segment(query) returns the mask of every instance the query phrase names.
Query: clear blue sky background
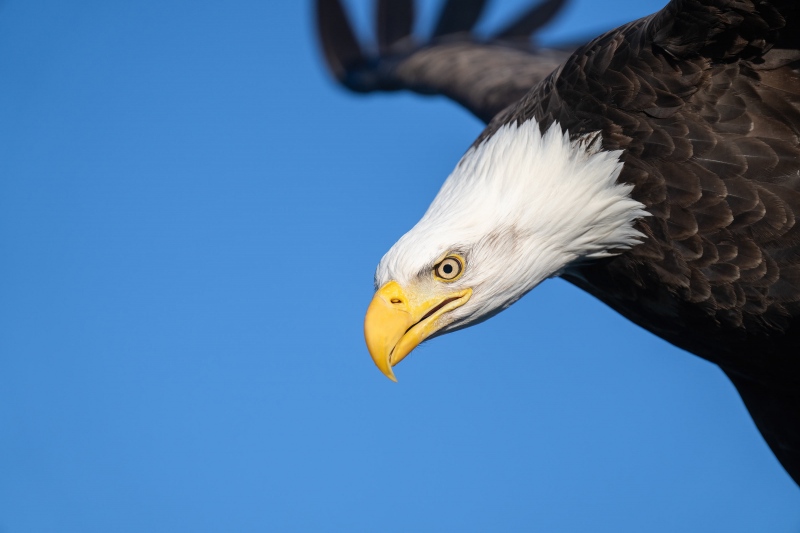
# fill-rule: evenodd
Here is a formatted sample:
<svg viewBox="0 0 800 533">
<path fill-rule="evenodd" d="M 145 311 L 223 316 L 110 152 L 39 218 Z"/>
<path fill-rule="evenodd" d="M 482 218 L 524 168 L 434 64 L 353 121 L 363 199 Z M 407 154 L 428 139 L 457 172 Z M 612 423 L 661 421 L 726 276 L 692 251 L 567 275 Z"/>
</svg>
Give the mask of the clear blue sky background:
<svg viewBox="0 0 800 533">
<path fill-rule="evenodd" d="M 773 458 L 732 387 L 717 368 L 646 333 L 562 280 L 548 281 L 506 312 L 481 325 L 431 342 L 397 367 L 398 385 L 379 374 L 362 344 L 362 317 L 372 293 L 373 268 L 386 249 L 418 219 L 450 170 L 481 129 L 479 122 L 449 101 L 398 94 L 365 98 L 342 92 L 328 80 L 315 44 L 309 1 L 120 1 L 4 0 L 0 9 L 0 533 L 233 531 L 466 532 L 502 531 L 615 532 L 800 532 L 800 491 Z M 550 40 L 591 34 L 653 11 L 664 1 L 576 0 L 547 35 Z M 492 3 L 486 27 L 503 23 L 524 1 Z M 370 2 L 350 3 L 365 28 Z M 437 4 L 428 2 L 422 12 L 429 25 Z"/>
</svg>

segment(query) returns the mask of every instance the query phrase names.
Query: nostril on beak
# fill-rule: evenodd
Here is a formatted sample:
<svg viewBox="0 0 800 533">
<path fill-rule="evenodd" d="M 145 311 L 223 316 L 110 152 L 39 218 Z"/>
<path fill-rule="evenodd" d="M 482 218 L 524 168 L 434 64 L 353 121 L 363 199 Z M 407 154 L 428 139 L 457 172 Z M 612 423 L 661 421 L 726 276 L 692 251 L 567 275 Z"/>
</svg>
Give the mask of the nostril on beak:
<svg viewBox="0 0 800 533">
<path fill-rule="evenodd" d="M 393 304 L 401 304 L 403 303 L 402 299 L 397 298 L 393 298 L 389 301 Z"/>
</svg>

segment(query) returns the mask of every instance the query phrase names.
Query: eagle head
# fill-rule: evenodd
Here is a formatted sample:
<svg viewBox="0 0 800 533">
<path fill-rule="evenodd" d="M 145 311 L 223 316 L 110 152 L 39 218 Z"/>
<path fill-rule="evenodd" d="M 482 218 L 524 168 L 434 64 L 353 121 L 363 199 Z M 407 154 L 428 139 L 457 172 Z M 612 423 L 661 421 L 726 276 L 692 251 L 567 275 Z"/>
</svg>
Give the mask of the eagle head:
<svg viewBox="0 0 800 533">
<path fill-rule="evenodd" d="M 633 227 L 636 219 L 646 216 L 644 206 L 630 197 L 632 186 L 616 182 L 623 167 L 619 151 L 602 151 L 599 132 L 572 138 L 555 123 L 543 135 L 537 122 L 507 123 L 468 150 L 444 184 L 422 219 L 383 256 L 375 275 L 376 292 L 367 311 L 364 328 L 368 350 L 379 369 L 394 381 L 393 367 L 424 340 L 480 322 L 505 309 L 545 279 L 556 275 L 578 261 L 607 257 L 638 244 L 643 235 Z"/>
</svg>

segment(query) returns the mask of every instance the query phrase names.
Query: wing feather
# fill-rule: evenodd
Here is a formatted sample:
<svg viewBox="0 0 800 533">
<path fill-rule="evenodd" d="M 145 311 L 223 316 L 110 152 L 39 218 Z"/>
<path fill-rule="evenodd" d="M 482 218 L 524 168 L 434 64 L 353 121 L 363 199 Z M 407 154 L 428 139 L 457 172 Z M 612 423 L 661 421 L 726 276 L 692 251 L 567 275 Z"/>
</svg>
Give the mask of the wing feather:
<svg viewBox="0 0 800 533">
<path fill-rule="evenodd" d="M 341 82 L 345 82 L 348 72 L 359 68 L 364 64 L 366 59 L 349 21 L 342 5 L 339 0 L 317 0 L 317 28 L 326 62 L 333 75 Z"/>
<path fill-rule="evenodd" d="M 412 38 L 414 7 L 413 0 L 378 0 L 376 27 L 378 52 L 367 54 L 358 41 L 339 0 L 317 0 L 317 25 L 319 37 L 328 67 L 338 81 L 350 90 L 362 92 L 408 90 L 427 95 L 444 95 L 461 104 L 486 123 L 501 110 L 514 103 L 569 56 L 569 51 L 534 47 L 530 41 L 532 35 L 550 21 L 564 5 L 567 0 L 545 0 L 525 12 L 493 38 L 481 40 L 472 31 L 483 11 L 485 0 L 449 0 L 444 5 L 432 36 L 429 40 L 417 43 Z"/>
<path fill-rule="evenodd" d="M 564 7 L 566 0 L 546 0 L 540 4 L 535 5 L 530 8 L 518 18 L 510 23 L 506 27 L 495 34 L 495 39 L 506 40 L 510 40 L 519 38 L 523 39 L 527 39 L 538 30 L 550 22 Z"/>
<path fill-rule="evenodd" d="M 473 28 L 480 18 L 487 0 L 447 0 L 443 7 L 433 34 L 434 39 L 465 32 L 469 33 Z"/>
<path fill-rule="evenodd" d="M 379 0 L 377 12 L 376 29 L 379 49 L 379 53 L 383 55 L 387 54 L 402 41 L 410 37 L 413 30 L 414 16 L 414 4 L 413 0 Z"/>
</svg>

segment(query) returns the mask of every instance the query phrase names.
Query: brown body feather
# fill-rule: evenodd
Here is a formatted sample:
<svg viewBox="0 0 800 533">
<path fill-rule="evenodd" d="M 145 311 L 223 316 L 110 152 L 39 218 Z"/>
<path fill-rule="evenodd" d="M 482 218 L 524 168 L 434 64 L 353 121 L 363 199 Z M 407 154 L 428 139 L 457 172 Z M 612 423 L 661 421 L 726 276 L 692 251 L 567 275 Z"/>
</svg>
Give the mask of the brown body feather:
<svg viewBox="0 0 800 533">
<path fill-rule="evenodd" d="M 800 32 L 800 11 L 793 2 L 709 1 L 673 1 L 665 10 L 604 35 L 577 52 L 563 67 L 495 120 L 483 135 L 506 121 L 536 119 L 544 129 L 556 121 L 572 135 L 600 130 L 607 150 L 623 150 L 625 166 L 619 179 L 634 185 L 632 196 L 644 204 L 651 215 L 637 224 L 647 238 L 642 244 L 612 259 L 577 267 L 563 276 L 602 300 L 628 318 L 675 345 L 718 364 L 734 382 L 767 442 L 796 481 L 800 483 L 800 144 L 800 56 L 796 37 Z"/>
</svg>

